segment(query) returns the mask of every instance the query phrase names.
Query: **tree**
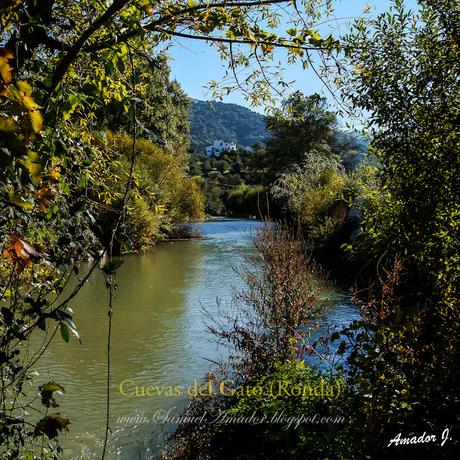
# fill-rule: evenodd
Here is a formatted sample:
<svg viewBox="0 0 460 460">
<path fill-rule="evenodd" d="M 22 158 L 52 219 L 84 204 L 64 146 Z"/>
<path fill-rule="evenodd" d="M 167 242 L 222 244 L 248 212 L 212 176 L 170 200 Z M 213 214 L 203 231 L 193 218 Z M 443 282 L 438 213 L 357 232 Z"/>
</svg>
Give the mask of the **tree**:
<svg viewBox="0 0 460 460">
<path fill-rule="evenodd" d="M 191 103 L 188 97 L 183 91 L 178 82 L 170 79 L 170 70 L 166 56 L 162 56 L 152 59 L 150 63 L 142 58 L 136 68 L 136 84 L 138 88 L 142 87 L 141 98 L 137 106 L 137 119 L 139 127 L 139 134 L 162 146 L 167 150 L 177 156 L 183 165 L 187 165 L 187 152 L 190 142 L 190 134 L 189 111 Z M 111 101 L 103 110 L 106 126 L 113 131 L 125 130 L 129 125 L 129 114 L 125 109 L 126 101 Z M 143 69 L 150 69 L 146 74 Z"/>
<path fill-rule="evenodd" d="M 347 179 L 344 169 L 338 157 L 334 157 L 326 144 L 309 152 L 305 155 L 303 164 L 295 166 L 293 170 L 287 173 L 283 173 L 275 183 L 271 190 L 272 195 L 285 204 L 286 209 L 301 229 L 305 232 L 310 240 L 315 243 L 322 243 L 328 239 L 334 231 L 337 224 L 342 223 L 333 213 L 337 208 L 339 203 L 343 205 Z"/>
<path fill-rule="evenodd" d="M 204 217 L 204 198 L 196 178 L 187 177 L 186 173 L 179 157 L 175 154 L 149 140 L 139 138 L 136 142 L 136 162 L 133 173 L 133 185 L 128 196 L 124 224 L 124 231 L 128 237 L 134 250 L 145 250 L 151 248 L 158 240 L 167 236 L 174 236 L 182 224 L 192 221 L 201 221 Z M 110 189 L 112 193 L 117 192 L 121 197 L 129 172 L 130 156 L 133 140 L 129 134 L 112 134 L 108 133 L 105 146 L 110 152 L 110 156 L 118 160 L 113 172 L 107 173 L 107 181 L 102 180 L 100 184 L 100 191 Z M 107 221 L 98 216 L 102 227 L 110 227 Z"/>
<path fill-rule="evenodd" d="M 390 10 L 369 21 L 357 20 L 350 34 L 345 37 L 344 48 L 349 65 L 341 74 L 343 93 L 354 109 L 368 112 L 371 135 L 371 150 L 377 159 L 364 170 L 366 184 L 358 201 L 363 215 L 363 235 L 359 246 L 368 267 L 372 264 L 375 271 L 371 285 L 359 294 L 368 322 L 357 324 L 351 329 L 361 328 L 358 337 L 352 329 L 347 336 L 358 338 L 350 356 L 351 382 L 360 382 L 367 398 L 355 398 L 359 415 L 354 424 L 359 441 L 366 440 L 368 453 L 386 455 L 374 440 L 403 430 L 422 431 L 428 425 L 441 429 L 457 424 L 459 375 L 460 300 L 458 292 L 460 273 L 459 253 L 460 143 L 459 114 L 460 98 L 460 4 L 455 0 L 421 0 L 419 12 L 407 11 L 402 1 L 395 0 Z M 430 455 L 448 458 L 459 446 L 455 441 L 446 451 L 430 449 Z M 368 430 L 372 425 L 376 437 Z"/>
<path fill-rule="evenodd" d="M 320 143 L 331 143 L 336 121 L 334 113 L 327 110 L 326 100 L 318 95 L 304 96 L 301 92 L 297 91 L 284 101 L 282 107 L 267 119 L 267 127 L 272 136 L 267 143 L 267 153 L 272 163 L 272 174 L 277 174 L 288 169 L 293 165 L 298 165 L 302 163 L 305 155 Z"/>
<path fill-rule="evenodd" d="M 65 1 L 47 1 L 37 5 L 31 0 L 7 0 L 2 7 L 2 33 L 0 43 L 16 57 L 14 64 L 16 70 L 28 69 L 40 65 L 43 94 L 42 101 L 46 109 L 60 91 L 56 91 L 66 75 L 71 73 L 76 60 L 86 55 L 91 61 L 104 62 L 106 78 L 113 73 L 120 59 L 112 58 L 117 51 L 124 55 L 134 46 L 142 55 L 147 40 L 154 48 L 176 37 L 207 41 L 215 44 L 223 57 L 231 59 L 230 67 L 233 72 L 237 66 L 245 67 L 252 62 L 264 63 L 276 47 L 285 48 L 291 59 L 301 59 L 308 65 L 311 51 L 323 52 L 335 48 L 336 42 L 330 37 L 324 39 L 313 29 L 321 12 L 328 14 L 331 10 L 330 2 L 303 2 L 293 6 L 289 0 L 259 0 L 205 3 L 192 1 L 160 1 L 153 3 L 149 1 L 115 0 L 108 7 L 95 0 L 79 0 L 71 9 Z M 260 72 L 252 73 L 247 88 L 257 83 L 259 92 L 254 98 L 259 100 L 264 97 Z M 276 34 L 280 11 L 285 11 L 287 38 Z M 248 45 L 252 48 L 250 54 L 240 52 L 240 45 Z M 140 40 L 136 45 L 131 39 Z"/>
<path fill-rule="evenodd" d="M 410 263 L 413 270 L 427 286 L 429 291 L 451 293 L 458 276 L 458 200 L 460 196 L 460 181 L 458 109 L 460 100 L 459 27 L 459 2 L 447 1 L 422 1 L 419 15 L 405 10 L 402 2 L 395 1 L 391 16 L 382 15 L 367 25 L 362 21 L 358 21 L 352 34 L 347 37 L 346 52 L 355 69 L 345 87 L 348 98 L 356 107 L 369 111 L 372 142 L 371 147 L 381 167 L 379 177 L 383 193 L 391 198 L 395 212 L 391 231 L 381 234 L 378 230 L 378 222 L 373 222 L 370 214 L 367 224 L 375 233 L 377 257 L 384 251 L 393 254 L 400 253 Z"/>
</svg>

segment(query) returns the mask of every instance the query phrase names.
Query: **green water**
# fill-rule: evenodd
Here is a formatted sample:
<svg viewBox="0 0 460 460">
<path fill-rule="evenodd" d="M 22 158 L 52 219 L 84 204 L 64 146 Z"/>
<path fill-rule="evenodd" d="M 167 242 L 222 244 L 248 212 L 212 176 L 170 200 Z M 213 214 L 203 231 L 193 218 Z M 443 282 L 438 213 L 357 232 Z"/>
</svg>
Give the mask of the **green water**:
<svg viewBox="0 0 460 460">
<path fill-rule="evenodd" d="M 196 378 L 199 382 L 210 368 L 209 359 L 214 360 L 226 352 L 217 348 L 207 333 L 202 307 L 212 311 L 216 309 L 216 299 L 226 302 L 231 302 L 231 288 L 242 284 L 232 268 L 243 264 L 243 257 L 252 254 L 252 234 L 261 223 L 254 221 L 227 220 L 202 224 L 202 230 L 207 239 L 177 242 L 158 245 L 149 254 L 127 256 L 118 274 L 118 288 L 115 293 L 112 339 L 111 433 L 108 459 L 152 459 L 174 425 L 150 422 L 159 409 L 171 410 L 171 415 L 178 415 L 187 403 L 187 396 L 126 397 L 120 394 L 119 386 L 122 381 L 131 380 L 140 385 L 190 387 Z M 101 275 L 96 272 L 71 305 L 82 340 L 82 344 L 73 338 L 66 344 L 57 336 L 40 363 L 38 383 L 51 380 L 64 385 L 66 393 L 58 396 L 60 413 L 71 419 L 70 432 L 60 438 L 65 449 L 64 459 L 81 459 L 100 458 L 105 423 L 107 311 L 108 294 Z M 323 324 L 344 323 L 356 316 L 356 310 L 344 296 L 335 295 L 333 304 L 322 320 Z M 131 392 L 133 385 L 128 383 L 126 392 Z M 123 420 L 119 417 L 131 417 Z"/>
</svg>

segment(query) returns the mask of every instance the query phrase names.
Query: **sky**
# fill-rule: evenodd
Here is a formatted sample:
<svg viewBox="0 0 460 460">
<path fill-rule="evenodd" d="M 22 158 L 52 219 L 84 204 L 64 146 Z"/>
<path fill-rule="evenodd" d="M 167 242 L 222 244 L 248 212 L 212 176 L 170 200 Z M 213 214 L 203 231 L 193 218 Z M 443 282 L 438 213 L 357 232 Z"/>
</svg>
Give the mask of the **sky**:
<svg viewBox="0 0 460 460">
<path fill-rule="evenodd" d="M 202 100 L 209 100 L 210 94 L 205 88 L 206 84 L 213 80 L 219 81 L 224 75 L 225 69 L 216 51 L 204 42 L 195 40 L 177 39 L 176 43 L 170 50 L 171 77 L 179 82 L 186 93 L 192 98 Z M 371 7 L 370 15 L 375 15 L 388 9 L 391 4 L 390 0 L 335 0 L 334 20 L 330 25 L 322 27 L 321 33 L 324 35 L 333 32 L 327 29 L 332 27 L 343 34 L 347 29 L 347 24 L 357 17 L 361 16 L 366 6 Z M 286 65 L 285 77 L 287 81 L 294 81 L 291 92 L 299 90 L 306 94 L 319 93 L 325 95 L 333 106 L 333 100 L 324 85 L 311 69 L 304 70 L 300 64 Z M 235 92 L 226 97 L 224 101 L 238 104 L 249 107 L 249 103 L 244 99 L 243 93 Z M 405 0 L 407 7 L 413 9 L 417 7 L 417 0 Z M 252 109 L 263 113 L 263 107 L 257 107 Z"/>
</svg>

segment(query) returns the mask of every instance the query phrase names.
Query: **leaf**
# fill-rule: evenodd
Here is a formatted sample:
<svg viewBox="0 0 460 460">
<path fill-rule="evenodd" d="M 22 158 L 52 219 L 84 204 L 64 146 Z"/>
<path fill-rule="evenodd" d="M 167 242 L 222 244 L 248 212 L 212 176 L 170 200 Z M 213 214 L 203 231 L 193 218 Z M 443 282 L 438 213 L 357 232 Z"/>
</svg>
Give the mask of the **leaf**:
<svg viewBox="0 0 460 460">
<path fill-rule="evenodd" d="M 24 245 L 29 245 L 18 237 L 17 236 L 13 236 L 10 241 L 5 247 L 3 251 L 3 256 L 7 259 L 9 263 L 13 265 L 17 264 L 17 269 L 20 271 L 26 267 L 32 265 L 31 254 Z"/>
<path fill-rule="evenodd" d="M 79 341 L 81 344 L 81 339 L 75 324 L 74 323 L 70 318 L 64 318 L 64 322 L 65 322 L 67 327 L 72 333 Z"/>
<path fill-rule="evenodd" d="M 65 392 L 65 390 L 63 386 L 57 383 L 53 382 L 49 382 L 44 384 L 39 387 L 42 404 L 48 407 L 59 407 L 53 396 L 54 391 Z"/>
<path fill-rule="evenodd" d="M 65 323 L 61 322 L 59 324 L 61 335 L 63 339 L 66 343 L 68 343 L 70 338 L 70 333 L 69 329 Z"/>
<path fill-rule="evenodd" d="M 271 53 L 274 49 L 274 47 L 272 45 L 264 43 L 262 43 L 261 46 L 261 48 L 264 54 L 266 54 Z"/>
<path fill-rule="evenodd" d="M 59 166 L 54 166 L 53 168 L 44 175 L 44 177 L 51 181 L 56 182 L 58 182 L 58 179 L 61 175 L 61 171 Z M 63 184 L 62 187 L 64 187 L 64 185 L 67 185 L 68 188 L 68 184 Z"/>
<path fill-rule="evenodd" d="M 12 79 L 12 68 L 8 62 L 14 58 L 13 54 L 9 51 L 4 48 L 0 49 L 0 75 L 3 81 L 0 84 L 0 95 L 4 95 L 4 87 L 10 83 Z"/>
<path fill-rule="evenodd" d="M 9 194 L 9 202 L 17 206 L 22 208 L 27 211 L 29 211 L 33 209 L 33 203 L 29 201 L 23 200 L 23 198 L 15 194 L 14 191 L 10 191 Z"/>
<path fill-rule="evenodd" d="M 2 307 L 0 311 L 1 316 L 3 324 L 8 325 L 6 326 L 11 325 L 11 324 L 13 320 L 13 315 L 12 311 L 8 308 L 4 307 Z"/>
<path fill-rule="evenodd" d="M 46 212 L 49 208 L 51 204 L 51 202 L 54 196 L 49 186 L 46 186 L 41 188 L 38 192 L 39 202 L 39 208 L 41 212 Z"/>
<path fill-rule="evenodd" d="M 22 162 L 29 172 L 32 177 L 35 178 L 39 178 L 42 171 L 42 167 L 39 154 L 35 152 L 29 150 L 27 153 L 27 157 Z"/>
<path fill-rule="evenodd" d="M 9 117 L 4 117 L 0 118 L 0 131 L 5 132 L 12 132 L 17 131 L 18 127 L 17 123 L 11 118 Z"/>
<path fill-rule="evenodd" d="M 4 48 L 0 49 L 0 74 L 3 80 L 6 84 L 10 83 L 12 79 L 12 68 L 9 64 L 9 61 L 13 59 L 13 54 L 8 50 Z"/>
<path fill-rule="evenodd" d="M 342 341 L 337 349 L 337 354 L 339 355 L 343 355 L 345 353 L 346 349 L 346 345 L 345 341 Z"/>
<path fill-rule="evenodd" d="M 101 269 L 102 271 L 108 275 L 114 274 L 123 263 L 124 261 L 121 259 L 113 259 L 115 260 L 108 261 Z"/>
<path fill-rule="evenodd" d="M 54 413 L 45 417 L 38 422 L 35 428 L 34 433 L 35 437 L 44 434 L 50 439 L 57 437 L 59 431 L 68 430 L 68 425 L 70 424 L 70 420 L 66 418 L 61 417 L 59 413 Z"/>
<path fill-rule="evenodd" d="M 340 335 L 337 331 L 335 332 L 331 335 L 330 340 L 332 342 L 340 338 Z"/>
<path fill-rule="evenodd" d="M 29 117 L 33 131 L 37 134 L 42 130 L 43 124 L 43 118 L 39 110 L 34 109 L 29 111 Z"/>
<path fill-rule="evenodd" d="M 19 100 L 20 103 L 29 110 L 35 110 L 41 108 L 35 101 L 32 96 L 32 89 L 29 83 L 22 81 L 18 81 L 17 85 Z"/>
<path fill-rule="evenodd" d="M 319 33 L 315 31 L 311 30 L 309 32 L 309 36 L 311 40 L 316 41 L 320 41 L 321 39 L 321 37 Z"/>
<path fill-rule="evenodd" d="M 85 188 L 87 184 L 87 180 L 86 176 L 82 175 L 79 178 L 79 187 L 80 189 L 84 189 Z"/>
<path fill-rule="evenodd" d="M 49 391 L 53 392 L 54 391 L 58 391 L 65 392 L 65 390 L 63 386 L 57 383 L 53 382 L 49 382 L 45 384 L 44 384 L 41 386 L 40 387 L 41 392 L 45 391 Z"/>
<path fill-rule="evenodd" d="M 63 120 L 65 121 L 69 119 L 71 115 L 75 110 L 80 100 L 79 96 L 75 94 L 70 94 L 67 99 L 66 103 L 64 105 L 62 110 L 63 116 Z"/>
<path fill-rule="evenodd" d="M 154 11 L 153 5 L 149 4 L 144 6 L 144 10 L 147 15 L 151 15 L 155 12 Z"/>
</svg>

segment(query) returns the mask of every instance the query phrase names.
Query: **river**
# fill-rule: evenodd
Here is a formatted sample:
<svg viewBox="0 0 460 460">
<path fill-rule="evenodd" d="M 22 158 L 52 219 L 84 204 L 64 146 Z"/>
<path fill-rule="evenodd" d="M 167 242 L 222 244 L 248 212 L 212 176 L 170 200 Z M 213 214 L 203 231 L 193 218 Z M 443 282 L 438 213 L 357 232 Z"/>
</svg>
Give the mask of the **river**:
<svg viewBox="0 0 460 460">
<path fill-rule="evenodd" d="M 199 224 L 205 239 L 160 244 L 147 254 L 126 256 L 117 276 L 118 287 L 115 293 L 111 352 L 112 364 L 111 407 L 109 459 L 134 460 L 154 458 L 173 425 L 145 423 L 160 409 L 171 410 L 171 414 L 178 415 L 187 403 L 187 396 L 121 396 L 120 383 L 125 381 L 126 394 L 130 394 L 135 385 L 172 386 L 186 389 L 205 376 L 210 366 L 209 359 L 214 360 L 222 354 L 206 332 L 202 307 L 211 311 L 216 308 L 216 298 L 226 303 L 231 301 L 232 286 L 241 287 L 242 282 L 233 270 L 244 262 L 243 257 L 252 254 L 252 234 L 262 224 L 256 221 L 238 220 L 222 220 Z M 38 384 L 48 381 L 58 382 L 65 387 L 65 393 L 56 397 L 61 406 L 55 410 L 71 420 L 70 431 L 59 438 L 65 449 L 64 459 L 83 459 L 100 458 L 105 421 L 107 310 L 108 295 L 102 275 L 96 272 L 71 305 L 82 343 L 72 337 L 68 344 L 56 337 L 36 368 L 39 373 Z M 321 319 L 322 325 L 343 324 L 357 317 L 356 309 L 344 294 L 332 292 L 330 305 Z"/>
</svg>

